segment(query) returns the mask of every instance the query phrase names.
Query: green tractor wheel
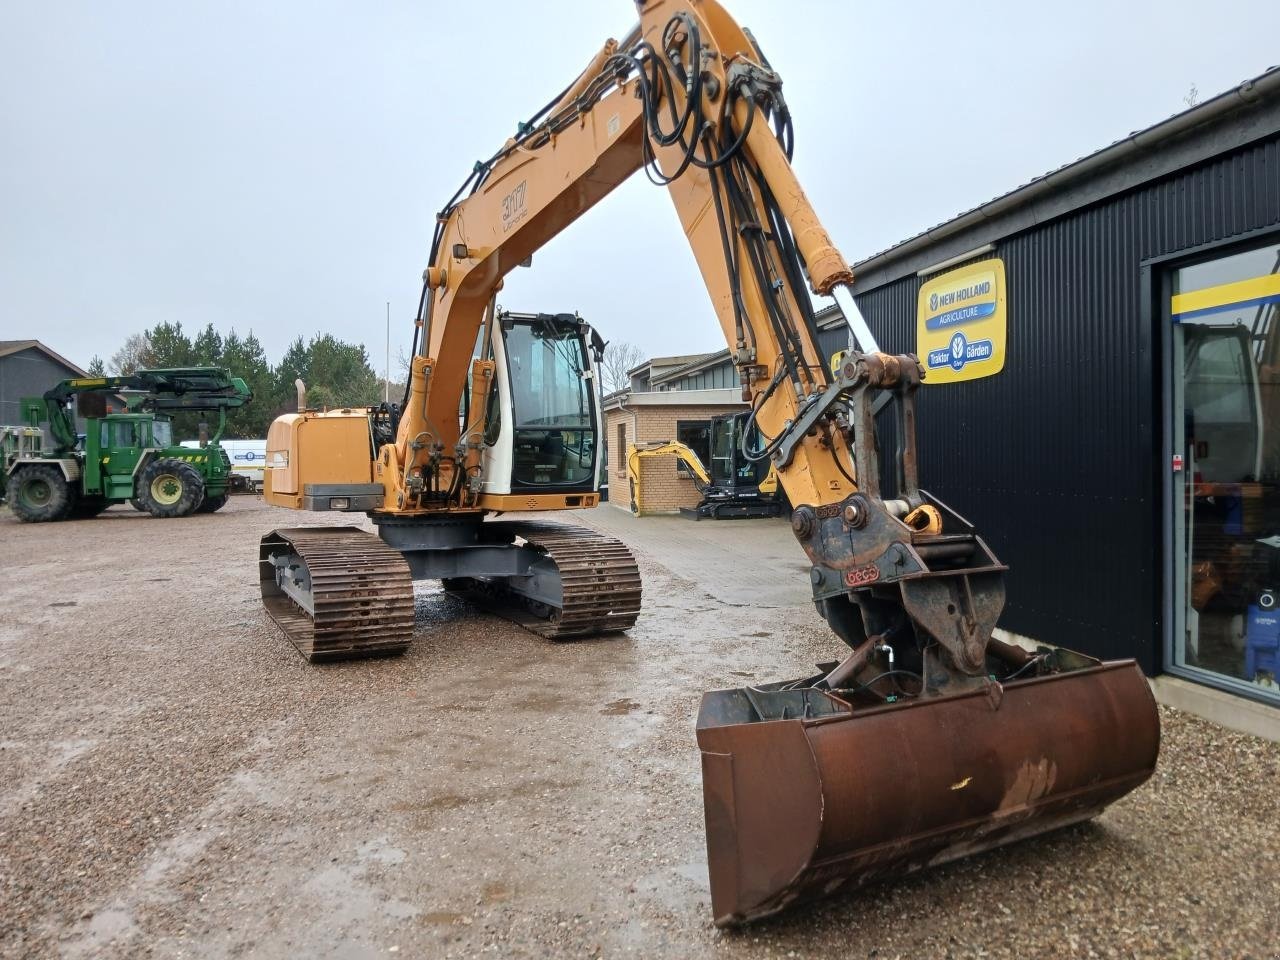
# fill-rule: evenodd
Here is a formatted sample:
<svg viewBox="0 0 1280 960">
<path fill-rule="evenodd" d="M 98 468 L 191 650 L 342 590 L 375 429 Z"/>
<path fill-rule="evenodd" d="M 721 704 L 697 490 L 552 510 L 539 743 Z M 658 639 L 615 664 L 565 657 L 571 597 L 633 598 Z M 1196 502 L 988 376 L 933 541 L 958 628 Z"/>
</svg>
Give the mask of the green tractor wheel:
<svg viewBox="0 0 1280 960">
<path fill-rule="evenodd" d="M 148 513 L 157 518 L 172 518 L 190 515 L 200 507 L 204 497 L 203 477 L 189 463 L 173 458 L 161 458 L 151 462 L 142 472 L 137 482 L 136 495 Z"/>
<path fill-rule="evenodd" d="M 11 476 L 9 498 L 13 512 L 24 522 L 46 522 L 64 520 L 75 503 L 75 494 L 58 466 L 51 464 L 35 464 L 22 467 Z"/>
</svg>

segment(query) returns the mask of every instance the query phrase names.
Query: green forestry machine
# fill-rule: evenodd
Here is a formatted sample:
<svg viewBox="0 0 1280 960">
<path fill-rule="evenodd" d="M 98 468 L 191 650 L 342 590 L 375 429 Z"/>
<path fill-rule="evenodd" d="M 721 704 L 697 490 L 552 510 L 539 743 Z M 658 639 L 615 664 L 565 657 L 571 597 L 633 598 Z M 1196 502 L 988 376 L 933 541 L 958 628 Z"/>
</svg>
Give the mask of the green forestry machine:
<svg viewBox="0 0 1280 960">
<path fill-rule="evenodd" d="M 227 410 L 248 404 L 253 395 L 243 380 L 217 367 L 140 370 L 128 376 L 69 379 L 61 382 L 39 398 L 23 399 L 25 426 L 0 428 L 0 497 L 8 500 L 15 515 L 25 522 L 42 522 L 95 516 L 113 504 L 127 502 L 155 517 L 170 518 L 217 510 L 226 503 L 231 473 L 229 459 L 218 442 L 225 427 Z M 168 413 L 218 411 L 219 420 L 216 434 L 199 448 L 185 448 L 175 443 Z M 107 413 L 107 399 L 114 395 L 126 395 L 127 413 Z M 85 423 L 85 435 L 78 437 L 71 408 L 72 400 Z M 46 449 L 39 426 L 46 420 L 53 449 Z"/>
</svg>

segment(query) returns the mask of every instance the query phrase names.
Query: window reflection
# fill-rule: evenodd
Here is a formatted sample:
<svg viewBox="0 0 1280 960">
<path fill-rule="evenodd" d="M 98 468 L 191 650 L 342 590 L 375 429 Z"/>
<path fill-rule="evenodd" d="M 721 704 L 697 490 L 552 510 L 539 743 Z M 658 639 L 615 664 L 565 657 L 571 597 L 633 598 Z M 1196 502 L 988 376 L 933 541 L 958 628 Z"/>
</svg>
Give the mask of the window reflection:
<svg viewBox="0 0 1280 960">
<path fill-rule="evenodd" d="M 1276 678 L 1280 638 L 1280 613 L 1275 609 L 1280 591 L 1280 254 L 1280 245 L 1270 245 L 1175 270 L 1171 311 L 1174 324 L 1174 430 L 1175 551 L 1178 558 L 1175 646 L 1175 663 L 1279 694 Z"/>
</svg>

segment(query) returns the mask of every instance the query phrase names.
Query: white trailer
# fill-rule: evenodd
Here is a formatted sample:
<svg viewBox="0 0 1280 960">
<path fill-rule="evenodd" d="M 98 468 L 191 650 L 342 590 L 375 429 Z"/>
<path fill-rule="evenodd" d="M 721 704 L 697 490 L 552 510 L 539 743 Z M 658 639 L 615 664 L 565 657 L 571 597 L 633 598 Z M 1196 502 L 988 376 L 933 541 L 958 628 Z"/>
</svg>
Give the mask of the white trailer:
<svg viewBox="0 0 1280 960">
<path fill-rule="evenodd" d="M 266 452 L 266 440 L 222 440 L 218 442 L 229 458 L 233 476 L 241 479 L 238 488 L 260 493 L 263 487 Z M 182 441 L 182 446 L 195 448 L 199 446 L 199 441 L 195 440 Z"/>
</svg>

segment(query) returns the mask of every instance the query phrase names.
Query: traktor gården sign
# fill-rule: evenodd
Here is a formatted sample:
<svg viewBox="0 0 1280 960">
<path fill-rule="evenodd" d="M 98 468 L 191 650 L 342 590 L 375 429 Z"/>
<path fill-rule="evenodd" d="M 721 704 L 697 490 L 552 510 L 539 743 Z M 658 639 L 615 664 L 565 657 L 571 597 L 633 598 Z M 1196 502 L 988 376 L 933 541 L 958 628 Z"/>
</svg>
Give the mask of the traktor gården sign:
<svg viewBox="0 0 1280 960">
<path fill-rule="evenodd" d="M 1000 372 L 1004 364 L 1007 322 L 1004 263 L 998 259 L 990 259 L 939 275 L 922 286 L 919 294 L 917 316 L 917 354 L 926 368 L 925 385 L 980 379 Z"/>
</svg>

